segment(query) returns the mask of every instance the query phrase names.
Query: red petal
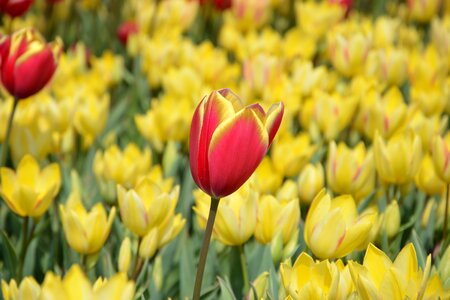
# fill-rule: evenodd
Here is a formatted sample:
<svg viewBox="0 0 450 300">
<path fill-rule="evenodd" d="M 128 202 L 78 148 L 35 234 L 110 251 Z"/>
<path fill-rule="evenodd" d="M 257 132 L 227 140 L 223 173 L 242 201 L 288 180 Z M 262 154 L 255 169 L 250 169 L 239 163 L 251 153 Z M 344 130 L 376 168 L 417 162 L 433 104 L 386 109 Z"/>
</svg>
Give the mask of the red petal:
<svg viewBox="0 0 450 300">
<path fill-rule="evenodd" d="M 241 111 L 233 118 L 224 122 L 216 131 L 212 138 L 209 150 L 209 166 L 211 190 L 211 194 L 216 197 L 224 197 L 236 191 L 251 175 L 260 163 L 268 148 L 268 135 L 262 123 L 259 118 L 251 108 L 246 108 Z"/>
<path fill-rule="evenodd" d="M 266 116 L 266 121 L 265 125 L 268 132 L 269 138 L 269 146 L 270 146 L 280 126 L 283 117 L 284 111 L 284 106 L 282 102 L 278 102 L 280 103 L 273 104 L 270 108 Z"/>
</svg>

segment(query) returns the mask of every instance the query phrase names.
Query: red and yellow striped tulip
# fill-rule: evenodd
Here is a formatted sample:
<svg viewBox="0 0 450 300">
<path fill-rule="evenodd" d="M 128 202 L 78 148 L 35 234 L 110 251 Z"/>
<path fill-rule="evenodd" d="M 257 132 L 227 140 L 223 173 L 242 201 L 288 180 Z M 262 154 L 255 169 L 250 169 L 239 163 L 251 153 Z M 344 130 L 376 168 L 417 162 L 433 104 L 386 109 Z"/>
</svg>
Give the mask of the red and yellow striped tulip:
<svg viewBox="0 0 450 300">
<path fill-rule="evenodd" d="M 285 107 L 281 102 L 271 106 L 267 114 L 259 104 L 253 104 L 245 107 L 237 96 L 229 89 L 222 89 L 205 96 L 198 106 L 193 117 L 190 135 L 190 165 L 193 178 L 197 185 L 205 192 L 214 198 L 222 198 L 236 191 L 253 173 L 265 155 L 280 125 Z"/>
</svg>

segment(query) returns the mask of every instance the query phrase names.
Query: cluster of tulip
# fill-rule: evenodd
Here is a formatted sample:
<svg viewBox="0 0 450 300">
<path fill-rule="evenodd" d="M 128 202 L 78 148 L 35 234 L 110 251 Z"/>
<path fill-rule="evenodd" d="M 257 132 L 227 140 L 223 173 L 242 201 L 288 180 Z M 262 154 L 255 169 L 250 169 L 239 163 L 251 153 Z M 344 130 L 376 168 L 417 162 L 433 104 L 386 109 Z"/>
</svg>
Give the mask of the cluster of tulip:
<svg viewBox="0 0 450 300">
<path fill-rule="evenodd" d="M 0 1 L 4 34 L 0 39 L 0 144 L 0 271 L 3 299 L 127 299 L 198 298 L 299 299 L 450 299 L 450 134 L 448 120 L 450 109 L 450 1 L 426 0 L 395 1 L 366 4 L 349 0 L 310 1 L 254 0 L 85 0 Z M 111 28 L 91 29 L 102 23 L 114 25 L 117 36 L 108 36 Z"/>
</svg>

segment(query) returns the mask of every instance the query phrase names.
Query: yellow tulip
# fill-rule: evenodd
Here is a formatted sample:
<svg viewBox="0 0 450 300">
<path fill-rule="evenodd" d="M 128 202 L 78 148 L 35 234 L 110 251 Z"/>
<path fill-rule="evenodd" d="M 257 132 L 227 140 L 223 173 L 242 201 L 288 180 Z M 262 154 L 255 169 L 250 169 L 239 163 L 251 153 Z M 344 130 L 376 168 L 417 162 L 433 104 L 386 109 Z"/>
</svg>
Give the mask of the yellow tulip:
<svg viewBox="0 0 450 300">
<path fill-rule="evenodd" d="M 366 71 L 369 75 L 373 75 L 381 81 L 389 85 L 401 86 L 406 79 L 408 70 L 407 66 L 408 60 L 407 52 L 404 49 L 388 48 L 386 49 L 381 49 L 370 52 L 368 58 L 367 62 Z"/>
<path fill-rule="evenodd" d="M 38 300 L 40 295 L 41 289 L 39 285 L 34 278 L 29 276 L 24 278 L 20 283 L 18 288 L 16 282 L 13 278 L 8 284 L 5 280 L 1 280 L 3 300 Z"/>
<path fill-rule="evenodd" d="M 434 137 L 432 145 L 432 158 L 434 166 L 436 173 L 445 183 L 450 184 L 450 162 L 449 164 L 450 158 L 450 133 L 446 133 L 445 137 L 437 136 Z"/>
<path fill-rule="evenodd" d="M 312 201 L 317 194 L 324 186 L 324 171 L 323 167 L 320 163 L 314 164 L 316 165 L 310 163 L 304 167 L 299 176 L 297 183 L 298 183 L 299 197 L 302 202 L 308 204 Z"/>
<path fill-rule="evenodd" d="M 41 170 L 37 161 L 31 155 L 27 155 L 20 161 L 16 172 L 7 168 L 0 168 L 1 184 L 0 193 L 8 206 L 13 212 L 22 217 L 29 217 L 38 218 L 45 213 L 58 193 L 61 185 L 61 178 L 59 166 L 54 162 Z"/>
<path fill-rule="evenodd" d="M 410 0 L 407 2 L 411 18 L 416 21 L 420 22 L 425 23 L 431 20 L 438 12 L 440 5 L 441 1 L 437 0 Z"/>
<path fill-rule="evenodd" d="M 280 135 L 277 141 L 272 148 L 271 156 L 273 164 L 276 170 L 285 176 L 296 176 L 300 171 L 308 162 L 316 150 L 316 146 L 312 144 L 309 135 L 305 133 L 301 133 L 296 136 L 291 135 L 290 133 L 285 133 L 287 134 Z"/>
<path fill-rule="evenodd" d="M 285 291 L 288 296 L 286 299 L 293 299 L 297 300 L 304 299 L 336 299 L 341 300 L 348 299 L 354 290 L 349 268 L 343 265 L 342 261 L 339 260 L 335 263 L 326 260 L 322 261 L 315 261 L 303 251 L 298 257 L 293 265 L 287 262 L 280 264 L 280 272 L 283 286 Z"/>
<path fill-rule="evenodd" d="M 417 260 L 416 252 L 413 245 L 409 243 L 402 249 L 393 263 L 387 255 L 372 244 L 369 245 L 365 255 L 363 265 L 357 263 L 352 261 L 349 264 L 352 278 L 361 299 L 418 299 L 419 292 L 423 295 L 424 299 L 442 299 L 444 294 L 444 290 L 438 274 L 436 273 L 429 277 L 429 271 L 432 257 L 428 256 L 424 272 L 419 268 Z"/>
<path fill-rule="evenodd" d="M 93 287 L 81 269 L 79 265 L 73 265 L 62 279 L 51 272 L 47 273 L 41 287 L 40 300 L 74 299 L 85 299 L 100 300 L 104 299 L 119 300 L 131 300 L 134 298 L 135 286 L 134 282 L 128 281 L 125 274 L 119 273 L 113 276 L 108 280 L 99 279 Z"/>
<path fill-rule="evenodd" d="M 318 39 L 324 36 L 330 28 L 341 20 L 345 13 L 345 9 L 340 6 L 341 5 L 333 4 L 323 1 L 325 2 L 297 2 L 295 7 L 296 13 L 296 17 L 299 23 L 300 27 L 304 31 L 308 34 Z"/>
<path fill-rule="evenodd" d="M 375 48 L 382 48 L 386 47 L 391 46 L 397 41 L 399 27 L 401 23 L 400 19 L 396 19 L 385 16 L 381 16 L 376 19 L 374 24 L 373 33 L 373 40 Z"/>
<path fill-rule="evenodd" d="M 433 18 L 431 26 L 431 36 L 433 44 L 435 45 L 438 51 L 441 55 L 441 57 L 448 57 L 448 64 L 450 64 L 450 47 L 447 46 L 450 45 L 450 14 L 446 14 L 442 19 L 438 18 Z M 450 2 L 447 0 L 447 5 L 450 9 Z"/>
<path fill-rule="evenodd" d="M 263 272 L 251 283 L 252 287 L 252 288 L 247 294 L 245 298 L 247 300 L 255 300 L 264 299 L 267 297 L 266 295 L 269 285 L 269 272 Z"/>
<path fill-rule="evenodd" d="M 409 182 L 413 179 L 419 169 L 422 157 L 422 149 L 420 137 L 408 129 L 407 131 L 393 136 L 386 145 L 379 133 L 376 133 L 375 137 L 374 148 L 375 166 L 379 176 L 384 182 L 392 184 L 404 184 Z"/>
<path fill-rule="evenodd" d="M 102 204 L 98 203 L 88 212 L 81 202 L 81 196 L 79 190 L 75 188 L 69 198 L 65 206 L 60 205 L 61 220 L 63 227 L 66 239 L 70 247 L 79 253 L 84 255 L 97 253 L 101 248 L 109 235 L 116 211 L 115 207 L 112 208 L 108 217 Z"/>
<path fill-rule="evenodd" d="M 213 237 L 225 245 L 234 246 L 241 245 L 248 241 L 254 232 L 257 220 L 257 204 L 258 194 L 248 182 L 234 193 L 226 197 L 221 198 L 213 230 Z M 210 202 L 210 197 L 200 190 L 194 190 L 195 205 L 193 209 L 197 216 L 198 223 L 201 228 L 205 228 L 209 210 Z"/>
<path fill-rule="evenodd" d="M 410 128 L 420 136 L 422 143 L 422 147 L 424 152 L 429 152 L 432 148 L 432 141 L 434 136 L 443 132 L 447 128 L 448 120 L 447 114 L 441 117 L 439 115 L 435 115 L 427 117 L 417 106 L 411 105 L 409 111 L 407 119 L 405 123 L 406 128 Z"/>
<path fill-rule="evenodd" d="M 334 141 L 330 143 L 327 162 L 327 182 L 333 192 L 340 194 L 351 194 L 357 201 L 365 197 L 370 193 L 374 186 L 374 178 L 373 173 L 375 172 L 373 160 L 373 155 L 371 151 L 366 151 L 364 144 L 361 141 L 353 150 L 341 142 L 337 147 Z M 364 188 L 369 185 L 369 189 Z"/>
<path fill-rule="evenodd" d="M 305 223 L 304 238 L 307 245 L 318 258 L 336 258 L 343 257 L 359 247 L 365 241 L 366 237 L 376 220 L 376 213 L 371 212 L 358 216 L 355 202 L 350 195 L 340 196 L 334 199 L 323 189 L 314 199 L 308 212 Z"/>
<path fill-rule="evenodd" d="M 432 87 L 439 83 L 444 81 L 446 77 L 449 67 L 448 60 L 442 59 L 442 57 L 434 45 L 431 42 L 422 52 L 416 48 L 410 55 L 409 64 L 409 75 L 412 86 L 426 88 Z"/>
<path fill-rule="evenodd" d="M 119 250 L 118 263 L 118 270 L 123 273 L 127 274 L 128 271 L 130 266 L 132 252 L 131 254 L 131 243 L 129 238 L 125 237 L 122 242 Z"/>
<path fill-rule="evenodd" d="M 128 190 L 118 184 L 117 191 L 120 214 L 123 222 L 126 227 L 135 234 L 141 237 L 145 236 L 151 228 L 162 224 L 172 217 L 179 194 L 179 185 L 168 192 L 163 191 L 160 186 L 146 178 L 138 182 L 135 188 Z"/>
<path fill-rule="evenodd" d="M 283 179 L 283 175 L 276 171 L 274 166 L 270 158 L 266 156 L 257 168 L 252 178 L 252 182 L 254 183 L 256 189 L 262 194 L 273 193 L 280 187 Z"/>
<path fill-rule="evenodd" d="M 385 232 L 387 234 L 388 238 L 391 238 L 395 236 L 398 232 L 401 224 L 401 220 L 400 211 L 397 200 L 393 199 L 391 202 L 386 208 L 386 209 L 382 215 L 380 215 L 381 225 L 381 229 L 380 227 L 381 232 Z"/>
<path fill-rule="evenodd" d="M 294 59 L 299 57 L 307 60 L 308 64 L 312 59 L 317 49 L 317 38 L 305 32 L 301 28 L 295 27 L 288 30 L 284 36 L 284 40 L 282 44 L 283 48 L 283 57 L 287 59 Z M 308 85 L 308 83 L 305 84 Z"/>
<path fill-rule="evenodd" d="M 93 164 L 94 173 L 100 181 L 107 181 L 112 180 L 115 184 L 119 184 L 127 188 L 134 186 L 139 178 L 140 177 L 146 175 L 150 168 L 152 159 L 150 150 L 147 147 L 145 150 L 141 151 L 136 144 L 132 143 L 127 145 L 123 151 L 115 144 L 109 147 L 103 152 L 98 150 L 96 153 Z"/>
<path fill-rule="evenodd" d="M 441 115 L 444 111 L 448 102 L 446 99 L 448 99 L 446 92 L 447 88 L 443 80 L 437 82 L 431 86 L 421 86 L 418 84 L 412 85 L 410 89 L 410 98 L 412 103 L 418 106 L 423 113 L 427 116 L 437 116 Z"/>
<path fill-rule="evenodd" d="M 300 220 L 300 209 L 298 199 L 295 198 L 287 201 L 280 200 L 270 195 L 267 195 L 260 197 L 257 207 L 257 220 L 254 234 L 256 239 L 263 244 L 268 244 L 279 234 L 282 236 L 283 244 L 287 244 L 294 232 L 297 228 Z"/>
<path fill-rule="evenodd" d="M 418 171 L 415 177 L 415 182 L 418 189 L 430 196 L 441 195 L 445 190 L 445 184 L 437 175 L 433 163 L 431 156 L 428 154 L 426 154 L 422 161 Z"/>
<path fill-rule="evenodd" d="M 268 0 L 234 0 L 232 7 L 233 17 L 236 19 L 238 28 L 242 30 L 248 30 L 257 28 L 266 23 L 270 16 L 271 11 Z"/>
<path fill-rule="evenodd" d="M 431 212 L 437 209 L 436 202 L 434 199 L 435 198 L 432 198 L 428 199 L 421 217 L 421 226 L 424 228 L 426 228 L 430 221 Z"/>
<path fill-rule="evenodd" d="M 288 201 L 294 199 L 294 198 L 298 200 L 298 188 L 297 183 L 293 180 L 289 179 L 288 178 L 278 190 L 276 194 L 276 198 L 283 201 Z"/>
</svg>

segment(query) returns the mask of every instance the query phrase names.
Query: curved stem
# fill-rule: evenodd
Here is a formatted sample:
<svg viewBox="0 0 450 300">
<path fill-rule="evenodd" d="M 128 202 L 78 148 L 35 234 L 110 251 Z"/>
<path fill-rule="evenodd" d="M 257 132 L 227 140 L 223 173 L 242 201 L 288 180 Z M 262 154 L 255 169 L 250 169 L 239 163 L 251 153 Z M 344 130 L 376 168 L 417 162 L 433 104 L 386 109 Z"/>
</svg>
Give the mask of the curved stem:
<svg viewBox="0 0 450 300">
<path fill-rule="evenodd" d="M 6 162 L 8 150 L 9 141 L 11 132 L 12 130 L 12 126 L 13 120 L 17 106 L 18 102 L 19 102 L 18 99 L 14 99 L 13 103 L 13 107 L 11 112 L 9 116 L 8 122 L 6 130 L 6 133 L 1 152 L 0 159 L 0 167 L 4 166 Z"/>
<path fill-rule="evenodd" d="M 197 267 L 197 271 L 193 295 L 193 300 L 199 300 L 200 298 L 201 288 L 203 277 L 204 270 L 207 256 L 211 237 L 214 223 L 220 199 L 218 198 L 211 197 L 211 202 L 209 214 L 208 218 L 203 242 L 200 254 L 199 262 Z"/>
<path fill-rule="evenodd" d="M 247 265 L 245 257 L 244 247 L 245 246 L 241 245 L 239 247 L 238 245 L 240 257 L 240 261 L 242 273 L 244 284 L 244 294 L 245 294 L 249 291 L 250 287 L 249 282 L 249 278 Z"/>
</svg>

